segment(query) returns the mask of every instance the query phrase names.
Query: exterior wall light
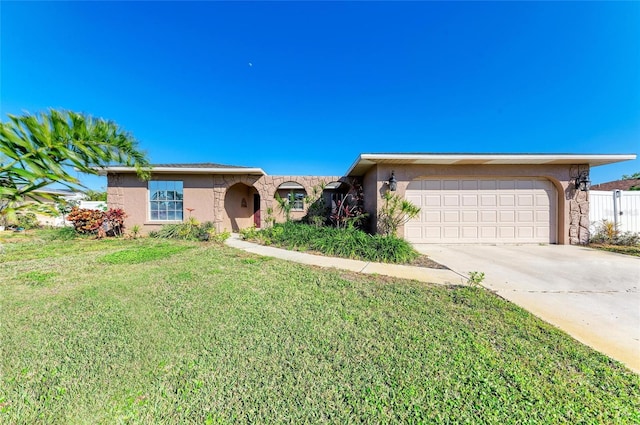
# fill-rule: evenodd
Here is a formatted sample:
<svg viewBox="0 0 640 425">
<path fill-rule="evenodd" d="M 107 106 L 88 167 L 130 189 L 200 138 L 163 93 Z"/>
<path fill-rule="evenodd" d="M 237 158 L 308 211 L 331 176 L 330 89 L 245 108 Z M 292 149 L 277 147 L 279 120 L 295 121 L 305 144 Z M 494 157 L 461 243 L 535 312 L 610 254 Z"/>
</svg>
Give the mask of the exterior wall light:
<svg viewBox="0 0 640 425">
<path fill-rule="evenodd" d="M 584 191 L 588 191 L 590 189 L 591 183 L 591 182 L 588 177 L 588 172 L 584 171 L 580 173 L 580 175 L 576 178 L 574 183 L 576 190 Z"/>
<path fill-rule="evenodd" d="M 392 171 L 388 182 L 389 188 L 390 191 L 395 192 L 397 189 L 397 181 L 395 177 L 394 171 Z"/>
</svg>

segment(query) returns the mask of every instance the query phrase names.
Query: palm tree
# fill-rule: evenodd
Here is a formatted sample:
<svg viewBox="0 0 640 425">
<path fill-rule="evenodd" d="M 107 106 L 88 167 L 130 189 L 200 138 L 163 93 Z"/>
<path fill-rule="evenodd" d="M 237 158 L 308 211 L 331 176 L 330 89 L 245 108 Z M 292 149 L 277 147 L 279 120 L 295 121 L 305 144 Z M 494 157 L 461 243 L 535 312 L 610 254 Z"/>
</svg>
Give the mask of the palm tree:
<svg viewBox="0 0 640 425">
<path fill-rule="evenodd" d="M 148 162 L 144 153 L 138 149 L 136 139 L 113 122 L 70 111 L 51 110 L 34 115 L 28 113 L 21 116 L 8 115 L 9 121 L 0 123 L 0 221 L 13 213 L 28 199 L 38 202 L 43 198 L 55 200 L 55 196 L 36 191 L 54 183 L 76 190 L 83 187 L 79 180 L 71 173 L 75 170 L 85 173 L 98 174 L 98 167 L 114 164 L 119 164 L 136 167 L 140 177 L 146 180 L 149 176 Z"/>
</svg>

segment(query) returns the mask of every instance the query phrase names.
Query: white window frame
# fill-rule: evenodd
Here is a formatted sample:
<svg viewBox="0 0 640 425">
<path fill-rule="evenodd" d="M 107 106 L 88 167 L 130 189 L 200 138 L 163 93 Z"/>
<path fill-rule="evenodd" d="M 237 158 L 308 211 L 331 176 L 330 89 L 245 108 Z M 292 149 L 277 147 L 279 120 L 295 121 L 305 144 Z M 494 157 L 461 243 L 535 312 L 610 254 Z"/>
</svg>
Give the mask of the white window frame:
<svg viewBox="0 0 640 425">
<path fill-rule="evenodd" d="M 159 222 L 181 222 L 184 218 L 184 188 L 183 181 L 177 180 L 150 180 L 148 184 L 148 212 L 150 221 Z M 161 216 L 163 212 L 166 218 L 161 218 Z M 154 200 L 154 194 L 156 195 Z"/>
<path fill-rule="evenodd" d="M 286 196 L 288 196 L 288 201 L 293 204 L 291 210 L 294 211 L 304 211 L 304 199 L 306 195 L 304 192 L 294 190 L 293 193 L 290 193 Z M 291 200 L 292 196 L 293 194 L 293 200 L 292 198 Z"/>
</svg>

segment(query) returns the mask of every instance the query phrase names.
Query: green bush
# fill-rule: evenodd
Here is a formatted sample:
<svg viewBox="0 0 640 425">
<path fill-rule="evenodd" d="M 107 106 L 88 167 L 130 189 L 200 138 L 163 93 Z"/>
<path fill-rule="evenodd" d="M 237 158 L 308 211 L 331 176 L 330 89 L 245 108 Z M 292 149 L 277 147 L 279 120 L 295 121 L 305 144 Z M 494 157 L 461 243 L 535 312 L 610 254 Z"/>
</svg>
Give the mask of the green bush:
<svg viewBox="0 0 640 425">
<path fill-rule="evenodd" d="M 32 229 L 39 228 L 40 226 L 37 219 L 36 215 L 33 213 L 29 213 L 23 214 L 19 213 L 17 216 L 17 226 L 27 230 Z"/>
<path fill-rule="evenodd" d="M 404 240 L 395 236 L 370 235 L 363 231 L 350 227 L 340 229 L 331 227 L 318 227 L 299 222 L 277 223 L 272 227 L 257 231 L 244 229 L 241 233 L 243 238 L 256 241 L 268 245 L 274 245 L 293 250 L 306 251 L 316 251 L 327 255 L 369 261 L 396 263 L 409 263 L 420 255 Z"/>
</svg>

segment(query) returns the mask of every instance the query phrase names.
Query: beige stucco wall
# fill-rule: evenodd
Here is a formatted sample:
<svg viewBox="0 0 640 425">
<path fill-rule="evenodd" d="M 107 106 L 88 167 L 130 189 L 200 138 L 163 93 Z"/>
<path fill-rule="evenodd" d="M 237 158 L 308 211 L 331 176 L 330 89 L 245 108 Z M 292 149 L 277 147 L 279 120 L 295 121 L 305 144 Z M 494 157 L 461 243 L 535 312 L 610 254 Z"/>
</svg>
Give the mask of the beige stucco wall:
<svg viewBox="0 0 640 425">
<path fill-rule="evenodd" d="M 470 177 L 474 176 L 483 177 L 516 177 L 545 178 L 553 183 L 557 191 L 557 228 L 559 244 L 584 243 L 588 242 L 588 202 L 585 202 L 587 196 L 585 192 L 576 191 L 570 181 L 577 176 L 578 171 L 590 169 L 588 165 L 434 165 L 392 165 L 380 164 L 372 168 L 377 177 L 376 188 L 376 209 L 381 203 L 383 194 L 392 171 L 394 171 L 398 184 L 396 193 L 404 197 L 408 185 L 411 181 L 431 177 Z M 404 226 L 398 229 L 398 235 L 402 236 L 404 232 Z"/>
<path fill-rule="evenodd" d="M 545 178 L 553 183 L 557 191 L 557 239 L 559 244 L 584 243 L 588 242 L 588 193 L 575 190 L 572 181 L 582 171 L 590 169 L 588 165 L 393 165 L 379 164 L 371 168 L 362 178 L 364 190 L 364 207 L 370 218 L 371 230 L 375 229 L 377 212 L 390 175 L 394 170 L 398 184 L 397 193 L 403 197 L 409 183 L 414 180 L 431 177 L 514 177 Z M 261 227 L 265 225 L 267 209 L 271 208 L 277 221 L 284 221 L 284 215 L 280 212 L 274 197 L 278 187 L 285 182 L 294 182 L 303 186 L 307 194 L 311 194 L 314 186 L 335 181 L 349 180 L 336 176 L 254 176 L 246 175 L 163 174 L 152 176 L 153 180 L 183 180 L 185 217 L 189 216 L 188 208 L 193 208 L 192 215 L 200 221 L 213 221 L 218 230 L 236 230 L 253 225 L 253 194 L 260 194 Z M 149 222 L 147 182 L 140 181 L 134 173 L 124 174 L 108 174 L 108 207 L 123 208 L 128 215 L 124 226 L 140 225 L 144 232 L 158 228 L 167 222 Z M 291 218 L 298 219 L 304 217 L 305 211 L 294 211 Z M 399 235 L 404 235 L 404 227 L 398 230 Z M 247 207 L 242 206 L 242 198 L 246 199 Z"/>
<path fill-rule="evenodd" d="M 272 209 L 277 221 L 284 221 L 284 215 L 280 213 L 274 198 L 278 186 L 286 182 L 295 182 L 303 186 L 308 195 L 312 192 L 314 186 L 340 180 L 338 176 L 268 176 L 193 174 L 153 174 L 151 180 L 183 181 L 184 197 L 183 201 L 185 218 L 191 215 L 200 221 L 213 221 L 219 231 L 239 229 L 253 225 L 253 194 L 260 194 L 260 206 L 261 226 L 264 226 L 268 208 Z M 140 180 L 134 173 L 109 173 L 108 178 L 108 207 L 113 208 L 123 208 L 126 214 L 125 227 L 130 227 L 135 224 L 140 225 L 144 233 L 161 227 L 166 221 L 149 221 L 148 183 Z M 306 212 L 295 211 L 291 214 L 294 219 L 302 218 Z M 243 196 L 247 203 L 247 207 L 242 206 Z M 187 208 L 194 209 L 190 214 Z"/>
<path fill-rule="evenodd" d="M 375 164 L 363 177 L 362 181 L 364 201 L 363 204 L 364 211 L 368 214 L 369 220 L 368 218 L 369 227 L 368 231 L 372 233 L 376 231 L 377 227 L 377 208 L 379 196 L 378 192 L 383 182 L 378 179 L 377 167 Z"/>
</svg>

